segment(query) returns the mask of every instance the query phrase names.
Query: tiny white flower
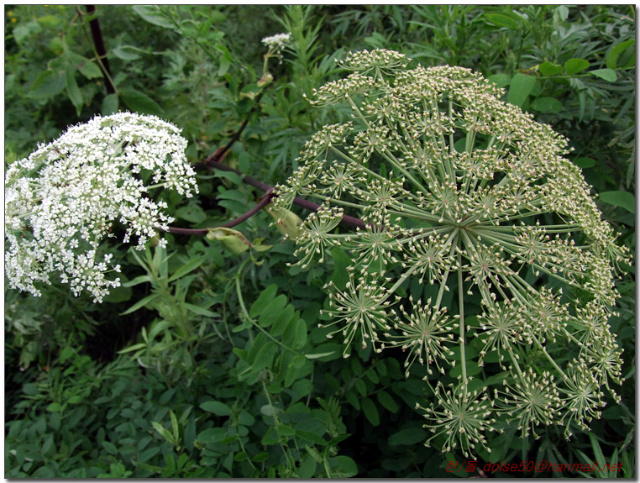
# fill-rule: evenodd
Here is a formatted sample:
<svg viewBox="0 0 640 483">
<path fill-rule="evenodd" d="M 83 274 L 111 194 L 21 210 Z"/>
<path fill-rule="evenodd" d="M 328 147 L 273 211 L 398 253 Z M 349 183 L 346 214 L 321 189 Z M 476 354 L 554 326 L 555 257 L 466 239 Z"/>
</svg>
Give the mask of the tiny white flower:
<svg viewBox="0 0 640 483">
<path fill-rule="evenodd" d="M 153 116 L 144 116 L 125 112 L 106 117 L 96 117 L 85 124 L 69 128 L 61 137 L 47 145 L 42 145 L 27 158 L 12 163 L 5 175 L 5 217 L 6 233 L 5 272 L 12 288 L 40 295 L 39 285 L 52 283 L 51 275 L 58 274 L 62 283 L 68 283 L 74 295 L 86 289 L 99 303 L 111 288 L 119 286 L 119 281 L 107 279 L 110 271 L 120 272 L 120 266 L 110 267 L 112 255 L 107 254 L 101 262 L 96 259 L 97 249 L 104 239 L 113 237 L 112 228 L 118 221 L 125 226 L 124 243 L 129 242 L 132 236 L 137 238 L 139 249 L 143 249 L 147 239 L 155 236 L 158 229 L 165 229 L 172 220 L 163 210 L 167 208 L 166 203 L 153 201 L 143 180 L 150 178 L 156 187 L 162 186 L 188 196 L 197 191 L 195 173 L 185 157 L 186 142 L 177 127 Z"/>
</svg>

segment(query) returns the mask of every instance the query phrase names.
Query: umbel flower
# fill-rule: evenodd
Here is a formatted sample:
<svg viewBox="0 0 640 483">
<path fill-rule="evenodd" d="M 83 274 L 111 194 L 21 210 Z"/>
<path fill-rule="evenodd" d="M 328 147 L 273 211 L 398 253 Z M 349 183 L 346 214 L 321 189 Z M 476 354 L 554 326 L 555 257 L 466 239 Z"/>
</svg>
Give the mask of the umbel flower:
<svg viewBox="0 0 640 483">
<path fill-rule="evenodd" d="M 40 296 L 39 284 L 51 284 L 51 277 L 57 273 L 61 282 L 68 283 L 75 296 L 86 289 L 99 303 L 112 287 L 119 287 L 119 280 L 106 278 L 109 271 L 119 272 L 120 266 L 110 266 L 111 254 L 100 254 L 99 246 L 104 239 L 113 237 L 112 228 L 116 222 L 125 226 L 124 243 L 136 236 L 138 249 L 143 249 L 146 242 L 161 230 L 166 230 L 173 219 L 164 213 L 166 203 L 148 198 L 149 189 L 161 187 L 174 190 L 189 197 L 197 190 L 195 175 L 184 154 L 187 142 L 181 136 L 178 128 L 155 117 L 126 113 L 120 113 L 107 117 L 96 117 L 87 123 L 69 128 L 60 138 L 39 148 L 27 158 L 12 163 L 5 174 L 5 271 L 11 287 Z"/>
<path fill-rule="evenodd" d="M 457 67 L 409 68 L 410 59 L 394 51 L 353 52 L 340 64 L 350 75 L 315 90 L 313 105 L 336 106 L 346 121 L 324 127 L 304 146 L 297 171 L 277 189 L 279 206 L 284 214 L 297 195 L 320 202 L 323 211 L 308 217 L 299 230 L 297 254 L 303 268 L 326 257 L 332 248 L 344 250 L 351 258 L 349 282 L 345 288 L 328 284 L 333 331 L 345 335 L 345 356 L 352 342 L 375 347 L 399 347 L 407 352 L 407 372 L 415 361 L 426 366 L 426 384 L 441 376 L 449 389 L 438 383 L 430 406 L 425 407 L 426 427 L 435 432 L 429 441 L 442 443 L 444 450 L 458 447 L 467 455 L 474 451 L 474 444 L 485 442 L 485 433 L 509 424 L 537 437 L 543 427 L 564 424 L 566 437 L 571 436 L 570 426 L 582 428 L 601 411 L 603 395 L 599 388 L 621 383 L 621 353 L 607 324 L 618 295 L 614 286 L 614 265 L 627 259 L 627 252 L 616 244 L 612 227 L 604 222 L 580 170 L 568 158 L 568 141 L 518 108 L 500 101 L 504 91 L 470 70 Z M 341 233 L 334 218 L 341 213 L 362 219 L 366 228 Z"/>
</svg>

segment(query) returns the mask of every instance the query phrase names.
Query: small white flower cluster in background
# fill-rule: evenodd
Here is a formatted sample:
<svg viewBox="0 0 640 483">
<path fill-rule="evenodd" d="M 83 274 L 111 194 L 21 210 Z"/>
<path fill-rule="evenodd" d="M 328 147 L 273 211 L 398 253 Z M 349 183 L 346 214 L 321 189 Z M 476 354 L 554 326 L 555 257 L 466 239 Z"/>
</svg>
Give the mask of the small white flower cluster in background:
<svg viewBox="0 0 640 483">
<path fill-rule="evenodd" d="M 290 41 L 291 37 L 291 33 L 282 33 L 271 36 L 262 39 L 262 43 L 271 49 L 275 49 L 280 50 Z"/>
<path fill-rule="evenodd" d="M 160 230 L 166 230 L 173 219 L 165 214 L 166 202 L 155 202 L 148 194 L 150 188 L 165 187 L 190 197 L 197 189 L 195 174 L 184 153 L 187 143 L 177 127 L 152 116 L 143 116 L 131 113 L 120 113 L 107 117 L 96 117 L 86 124 L 71 127 L 59 139 L 41 147 L 27 158 L 12 163 L 5 174 L 5 272 L 12 288 L 40 295 L 39 284 L 51 284 L 51 274 L 58 274 L 62 283 L 68 283 L 75 296 L 85 289 L 100 303 L 110 288 L 119 286 L 119 279 L 109 280 L 106 275 L 111 271 L 120 272 L 120 266 L 110 266 L 112 254 L 99 255 L 99 246 L 104 239 L 114 237 L 112 226 L 118 222 L 125 226 L 124 243 L 136 236 L 139 250 Z"/>
</svg>

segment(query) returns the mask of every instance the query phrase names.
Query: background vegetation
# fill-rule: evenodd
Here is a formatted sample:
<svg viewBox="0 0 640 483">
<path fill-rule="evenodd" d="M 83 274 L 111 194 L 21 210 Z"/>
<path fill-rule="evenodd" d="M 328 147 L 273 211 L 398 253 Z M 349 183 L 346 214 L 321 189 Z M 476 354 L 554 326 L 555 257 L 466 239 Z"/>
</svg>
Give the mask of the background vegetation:
<svg viewBox="0 0 640 483">
<path fill-rule="evenodd" d="M 202 237 L 168 235 L 168 249 L 152 248 L 136 257 L 124 247 L 117 253 L 127 283 L 97 307 L 88 297 L 73 297 L 63 285 L 48 286 L 40 299 L 5 289 L 5 478 L 22 477 L 446 477 L 466 463 L 461 455 L 424 447 L 423 417 L 412 408 L 429 396 L 417 373 L 404 378 L 401 354 L 363 352 L 343 360 L 340 343 L 328 341 L 318 325 L 319 310 L 328 302 L 320 287 L 343 276 L 347 262 L 338 257 L 305 273 L 289 267 L 294 249 L 272 226 L 264 211 L 237 227 L 257 247 L 240 255 Z M 188 156 L 196 165 L 240 134 L 223 161 L 240 172 L 199 169 L 200 196 L 194 200 L 171 199 L 177 227 L 217 227 L 249 210 L 263 193 L 242 180 L 247 175 L 273 186 L 295 170 L 297 153 L 312 133 L 341 114 L 311 108 L 304 96 L 338 74 L 334 60 L 353 50 L 384 48 L 400 51 L 427 66 L 447 64 L 473 68 L 508 90 L 504 100 L 520 106 L 570 139 L 574 150 L 571 157 L 598 194 L 604 218 L 621 233 L 619 242 L 635 250 L 635 13 L 632 6 L 352 6 L 265 7 L 253 6 L 98 6 L 97 11 L 111 75 L 105 78 L 96 57 L 88 11 L 70 6 L 5 6 L 5 164 L 26 156 L 40 144 L 56 138 L 67 126 L 122 109 L 157 115 L 179 126 L 189 142 Z M 545 431 L 540 439 L 518 439 L 514 427 L 488 441 L 493 452 L 479 451 L 479 463 L 533 461 L 622 463 L 622 471 L 611 475 L 595 472 L 581 476 L 635 476 L 634 445 L 635 417 L 635 267 L 621 267 L 619 314 L 609 321 L 624 352 L 622 403 L 610 403 L 589 434 L 577 433 L 568 445 L 558 430 Z M 263 86 L 263 37 L 291 31 L 293 41 L 280 62 L 271 58 L 272 83 Z M 528 471 L 527 476 L 572 476 L 576 474 Z"/>
</svg>

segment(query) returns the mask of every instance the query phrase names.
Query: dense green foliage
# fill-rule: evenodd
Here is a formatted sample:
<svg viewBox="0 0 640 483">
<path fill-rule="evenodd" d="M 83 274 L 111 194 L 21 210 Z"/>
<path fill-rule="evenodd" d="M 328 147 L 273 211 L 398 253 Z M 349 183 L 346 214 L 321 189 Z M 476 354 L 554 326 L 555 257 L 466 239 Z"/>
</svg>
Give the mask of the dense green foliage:
<svg viewBox="0 0 640 483">
<path fill-rule="evenodd" d="M 414 364 L 406 377 L 400 347 L 379 354 L 359 347 L 344 359 L 342 341 L 325 337 L 331 329 L 318 327 L 331 303 L 322 289 L 328 282 L 345 287 L 350 258 L 340 249 L 305 270 L 295 265 L 295 245 L 280 234 L 266 210 L 219 236 L 166 234 L 167 244 L 136 251 L 123 244 L 108 248 L 122 268 L 122 284 L 97 305 L 87 293 L 75 298 L 61 282 L 41 287 L 41 298 L 5 288 L 5 477 L 446 477 L 468 459 L 458 452 L 441 453 L 438 438 L 427 448 L 423 413 L 414 408 L 430 404 L 434 393 L 424 382 L 426 367 Z M 635 20 L 632 6 L 534 6 L 512 7 L 440 6 L 296 6 L 292 7 L 224 6 L 98 6 L 97 12 L 111 75 L 103 76 L 86 10 L 70 6 L 5 6 L 5 167 L 59 136 L 68 126 L 122 110 L 156 115 L 178 126 L 189 143 L 186 155 L 197 170 L 199 195 L 188 199 L 173 193 L 164 197 L 178 228 L 219 227 L 253 208 L 264 193 L 243 176 L 271 185 L 284 182 L 297 168 L 302 146 L 325 125 L 345 120 L 345 110 L 311 107 L 313 90 L 342 75 L 335 61 L 350 51 L 378 48 L 399 51 L 426 67 L 446 64 L 471 68 L 507 90 L 503 100 L 520 107 L 570 140 L 573 151 L 569 156 L 593 188 L 604 217 L 620 235 L 616 242 L 635 252 Z M 487 436 L 487 450 L 477 448 L 477 464 L 530 462 L 623 464 L 617 473 L 593 472 L 581 476 L 634 476 L 635 386 L 635 267 L 621 263 L 616 314 L 608 320 L 623 357 L 620 404 L 609 397 L 601 419 L 592 421 L 589 434 L 574 426 L 569 444 L 559 428 L 538 428 L 540 438 L 522 437 L 514 424 L 504 424 L 504 432 Z M 290 31 L 288 47 L 268 59 L 262 38 Z M 202 161 L 233 141 L 222 162 L 234 171 L 207 168 Z M 579 476 L 569 471 L 528 471 L 526 476 Z M 402 285 L 406 294 L 422 290 L 418 278 Z M 310 213 L 297 207 L 296 212 L 303 220 Z"/>
</svg>

